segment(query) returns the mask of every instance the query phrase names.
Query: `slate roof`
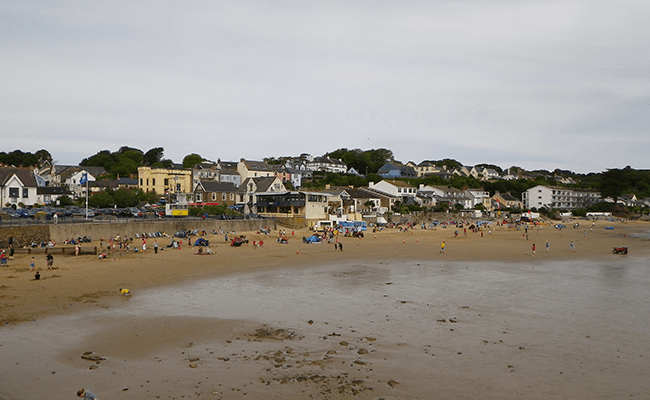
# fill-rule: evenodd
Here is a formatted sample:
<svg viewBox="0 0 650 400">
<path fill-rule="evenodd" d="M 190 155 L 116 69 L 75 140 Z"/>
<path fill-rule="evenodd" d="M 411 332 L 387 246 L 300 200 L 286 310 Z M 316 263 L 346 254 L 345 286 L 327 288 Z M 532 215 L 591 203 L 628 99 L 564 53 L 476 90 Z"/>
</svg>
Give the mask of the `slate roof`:
<svg viewBox="0 0 650 400">
<path fill-rule="evenodd" d="M 241 159 L 241 160 L 249 171 L 265 171 L 272 172 L 272 170 L 268 163 L 267 163 L 263 161 L 256 161 Z"/>
<path fill-rule="evenodd" d="M 5 186 L 10 178 L 15 174 L 25 187 L 37 187 L 37 183 L 35 178 L 31 169 L 27 168 L 0 167 L 0 186 Z"/>
<path fill-rule="evenodd" d="M 199 185 L 203 188 L 205 192 L 216 193 L 222 193 L 227 192 L 225 193 L 235 192 L 237 189 L 234 184 L 235 183 L 229 182 L 203 181 L 200 181 Z"/>
</svg>

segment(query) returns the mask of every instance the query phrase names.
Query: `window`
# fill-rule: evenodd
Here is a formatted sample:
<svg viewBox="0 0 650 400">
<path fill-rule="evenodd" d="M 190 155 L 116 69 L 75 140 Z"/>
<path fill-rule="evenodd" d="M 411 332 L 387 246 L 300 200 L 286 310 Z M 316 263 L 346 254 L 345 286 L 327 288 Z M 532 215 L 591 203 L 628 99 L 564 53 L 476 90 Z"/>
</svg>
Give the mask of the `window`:
<svg viewBox="0 0 650 400">
<path fill-rule="evenodd" d="M 28 188 L 23 188 L 23 196 L 21 197 L 26 198 L 28 198 L 29 197 Z"/>
<path fill-rule="evenodd" d="M 222 200 L 225 201 L 226 199 L 226 195 L 227 197 L 226 193 L 222 193 Z"/>
<path fill-rule="evenodd" d="M 230 193 L 230 200 L 233 201 L 234 199 L 234 195 L 235 197 L 234 193 Z"/>
<path fill-rule="evenodd" d="M 202 202 L 202 195 L 201 193 L 197 193 L 196 196 L 197 202 Z"/>
<path fill-rule="evenodd" d="M 19 188 L 9 188 L 9 197 L 15 198 L 19 197 Z"/>
<path fill-rule="evenodd" d="M 140 178 L 140 186 L 143 186 L 143 178 Z"/>
<path fill-rule="evenodd" d="M 216 193 L 212 193 L 212 201 L 216 201 L 217 197 Z"/>
<path fill-rule="evenodd" d="M 152 186 L 155 186 L 156 185 L 155 180 L 155 178 L 152 178 Z"/>
<path fill-rule="evenodd" d="M 164 180 L 164 186 L 169 186 L 169 180 L 170 179 L 166 178 Z"/>
</svg>

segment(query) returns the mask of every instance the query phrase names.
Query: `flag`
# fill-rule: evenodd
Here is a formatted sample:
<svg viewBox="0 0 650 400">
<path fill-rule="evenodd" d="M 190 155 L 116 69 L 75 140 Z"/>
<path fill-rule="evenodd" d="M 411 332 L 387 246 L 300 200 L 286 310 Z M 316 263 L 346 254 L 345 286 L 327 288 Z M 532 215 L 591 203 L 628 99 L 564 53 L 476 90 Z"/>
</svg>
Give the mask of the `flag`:
<svg viewBox="0 0 650 400">
<path fill-rule="evenodd" d="M 86 171 L 81 178 L 80 180 L 80 184 L 84 184 L 87 183 L 88 180 L 87 173 Z"/>
</svg>

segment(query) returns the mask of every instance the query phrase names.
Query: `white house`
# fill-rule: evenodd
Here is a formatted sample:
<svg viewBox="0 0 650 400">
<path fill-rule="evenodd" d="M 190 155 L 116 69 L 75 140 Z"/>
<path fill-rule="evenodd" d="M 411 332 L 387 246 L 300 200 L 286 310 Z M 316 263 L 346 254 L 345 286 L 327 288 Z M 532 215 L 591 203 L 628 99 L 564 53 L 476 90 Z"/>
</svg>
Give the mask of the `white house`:
<svg viewBox="0 0 650 400">
<path fill-rule="evenodd" d="M 344 173 L 348 170 L 347 165 L 338 159 L 333 159 L 329 157 L 316 157 L 307 162 L 307 167 L 312 171 L 324 171 L 336 173 Z"/>
<path fill-rule="evenodd" d="M 417 189 L 411 185 L 405 182 L 396 180 L 383 180 L 377 183 L 369 182 L 369 188 L 374 190 L 388 194 L 394 196 L 404 198 L 406 197 L 415 198 L 417 193 Z"/>
<path fill-rule="evenodd" d="M 19 207 L 21 203 L 25 205 L 33 205 L 38 202 L 37 185 L 33 170 L 26 168 L 0 167 L 0 203 L 3 206 L 12 206 Z"/>
<path fill-rule="evenodd" d="M 522 193 L 522 200 L 525 208 L 530 209 L 534 208 L 539 209 L 543 207 L 551 208 L 568 209 L 584 208 L 597 202 L 601 199 L 600 193 L 596 191 L 586 190 L 578 190 L 560 187 L 553 187 L 541 185 L 537 185 Z"/>
<path fill-rule="evenodd" d="M 489 193 L 481 188 L 472 188 L 465 191 L 467 197 L 471 199 L 472 203 L 470 208 L 475 208 L 478 204 L 482 204 L 486 210 L 491 210 L 491 199 Z"/>
<path fill-rule="evenodd" d="M 463 208 L 470 209 L 474 207 L 474 199 L 469 194 L 462 190 L 454 188 L 450 186 L 434 186 L 421 184 L 418 189 L 418 193 L 422 196 L 431 196 L 435 199 L 436 203 L 449 203 L 450 207 L 456 204 L 461 204 Z"/>
</svg>

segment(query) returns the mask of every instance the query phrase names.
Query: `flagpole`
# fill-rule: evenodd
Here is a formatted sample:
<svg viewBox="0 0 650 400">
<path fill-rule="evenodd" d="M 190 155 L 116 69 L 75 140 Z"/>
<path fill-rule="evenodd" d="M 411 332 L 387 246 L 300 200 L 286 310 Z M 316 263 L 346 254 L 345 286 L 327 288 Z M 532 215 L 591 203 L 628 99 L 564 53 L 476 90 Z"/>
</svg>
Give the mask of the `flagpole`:
<svg viewBox="0 0 650 400">
<path fill-rule="evenodd" d="M 88 182 L 87 171 L 86 174 L 86 193 L 85 206 L 86 204 L 85 211 L 85 218 L 87 221 L 88 217 L 88 201 L 89 195 L 88 186 Z"/>
</svg>

